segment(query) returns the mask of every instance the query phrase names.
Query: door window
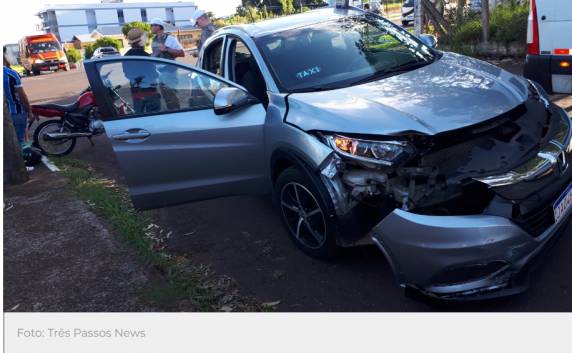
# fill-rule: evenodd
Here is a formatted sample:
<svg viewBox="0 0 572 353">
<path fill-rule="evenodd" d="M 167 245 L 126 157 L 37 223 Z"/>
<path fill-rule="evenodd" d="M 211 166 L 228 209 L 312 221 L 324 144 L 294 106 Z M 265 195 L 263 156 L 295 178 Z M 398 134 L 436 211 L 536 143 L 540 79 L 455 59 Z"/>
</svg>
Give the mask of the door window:
<svg viewBox="0 0 572 353">
<path fill-rule="evenodd" d="M 248 92 L 263 102 L 267 101 L 266 87 L 264 79 L 254 57 L 248 47 L 240 39 L 234 39 L 230 48 L 230 79 L 233 81 L 246 88 Z"/>
<path fill-rule="evenodd" d="M 207 47 L 205 50 L 203 58 L 204 61 L 202 66 L 206 70 L 214 74 L 222 76 L 223 73 L 221 67 L 221 59 L 223 43 L 223 39 L 220 38 Z"/>
<path fill-rule="evenodd" d="M 177 65 L 151 61 L 139 60 L 126 60 L 121 62 L 113 62 L 98 64 L 98 70 L 106 89 L 106 93 L 112 101 L 118 116 L 130 116 L 148 114 L 155 114 L 182 111 L 206 109 L 213 108 L 214 98 L 217 92 L 228 85 L 212 77 Z"/>
</svg>

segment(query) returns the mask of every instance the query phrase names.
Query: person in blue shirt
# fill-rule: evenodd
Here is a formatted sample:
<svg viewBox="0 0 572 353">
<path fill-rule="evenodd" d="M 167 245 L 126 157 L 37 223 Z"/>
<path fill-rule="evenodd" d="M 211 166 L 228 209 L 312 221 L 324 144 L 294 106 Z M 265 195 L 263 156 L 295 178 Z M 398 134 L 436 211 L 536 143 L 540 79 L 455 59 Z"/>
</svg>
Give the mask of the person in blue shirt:
<svg viewBox="0 0 572 353">
<path fill-rule="evenodd" d="M 22 82 L 18 73 L 10 67 L 10 64 L 6 57 L 5 50 L 4 48 L 3 65 L 3 81 L 4 95 L 8 109 L 10 111 L 18 140 L 21 143 L 25 142 L 25 136 L 27 120 L 29 119 L 33 119 L 28 98 L 22 86 Z"/>
</svg>

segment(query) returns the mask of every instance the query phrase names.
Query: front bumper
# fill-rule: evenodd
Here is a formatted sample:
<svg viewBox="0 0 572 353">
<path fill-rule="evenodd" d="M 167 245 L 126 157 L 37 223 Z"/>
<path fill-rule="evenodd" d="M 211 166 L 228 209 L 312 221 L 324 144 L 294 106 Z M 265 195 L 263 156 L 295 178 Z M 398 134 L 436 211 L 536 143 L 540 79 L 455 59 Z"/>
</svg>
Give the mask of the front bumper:
<svg viewBox="0 0 572 353">
<path fill-rule="evenodd" d="M 429 296 L 447 300 L 478 300 L 515 294 L 524 291 L 527 287 L 527 270 L 531 261 L 561 234 L 572 215 L 572 208 L 557 222 L 547 222 L 540 233 L 533 233 L 517 219 L 495 214 L 487 214 L 464 216 L 437 216 L 416 214 L 396 209 L 374 227 L 371 233 L 372 239 L 386 256 L 400 285 L 406 288 L 411 288 Z M 549 213 L 543 213 L 541 217 L 551 217 L 552 205 L 568 187 L 572 182 L 572 167 L 570 167 L 560 175 L 553 174 L 532 182 L 521 182 L 511 190 L 514 194 L 526 192 L 526 197 L 518 201 L 522 206 L 530 208 L 532 202 L 536 209 L 547 209 Z M 505 188 L 498 191 L 502 195 L 511 195 Z M 572 154 L 568 153 L 568 161 L 572 160 Z"/>
<path fill-rule="evenodd" d="M 402 13 L 401 17 L 401 21 L 404 22 L 413 22 L 414 20 L 414 14 L 410 13 L 412 14 L 404 15 Z"/>
<path fill-rule="evenodd" d="M 62 69 L 66 69 L 68 64 L 65 62 L 44 62 L 46 63 L 34 64 L 32 66 L 32 70 L 37 71 L 53 71 Z"/>
</svg>

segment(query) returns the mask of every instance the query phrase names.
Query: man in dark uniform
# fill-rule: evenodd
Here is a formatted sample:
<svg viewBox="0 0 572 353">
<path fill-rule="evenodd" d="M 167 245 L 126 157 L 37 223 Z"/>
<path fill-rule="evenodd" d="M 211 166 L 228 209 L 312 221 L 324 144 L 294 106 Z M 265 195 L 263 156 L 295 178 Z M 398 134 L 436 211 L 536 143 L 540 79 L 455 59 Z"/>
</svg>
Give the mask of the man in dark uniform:
<svg viewBox="0 0 572 353">
<path fill-rule="evenodd" d="M 205 12 L 201 10 L 196 10 L 193 14 L 190 20 L 191 25 L 197 25 L 202 30 L 201 37 L 198 43 L 197 52 L 193 53 L 193 56 L 197 57 L 202 47 L 206 41 L 213 33 L 217 28 L 213 25 Z"/>
</svg>

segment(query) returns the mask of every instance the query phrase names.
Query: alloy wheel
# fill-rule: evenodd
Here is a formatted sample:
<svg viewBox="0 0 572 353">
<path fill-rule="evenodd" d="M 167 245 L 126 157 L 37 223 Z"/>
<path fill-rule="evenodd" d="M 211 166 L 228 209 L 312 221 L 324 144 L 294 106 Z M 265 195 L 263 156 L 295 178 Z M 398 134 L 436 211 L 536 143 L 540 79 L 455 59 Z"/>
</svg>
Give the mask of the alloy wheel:
<svg viewBox="0 0 572 353">
<path fill-rule="evenodd" d="M 322 247 L 326 240 L 326 221 L 322 210 L 317 200 L 311 192 L 304 186 L 296 182 L 291 182 L 284 185 L 281 191 L 280 202 L 283 215 L 286 223 L 290 231 L 301 244 L 309 248 L 314 249 Z"/>
</svg>

